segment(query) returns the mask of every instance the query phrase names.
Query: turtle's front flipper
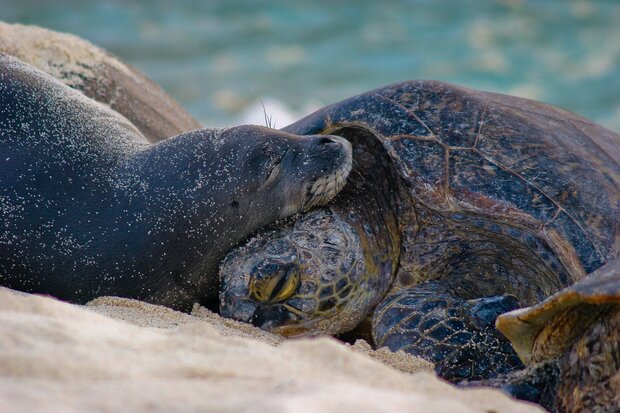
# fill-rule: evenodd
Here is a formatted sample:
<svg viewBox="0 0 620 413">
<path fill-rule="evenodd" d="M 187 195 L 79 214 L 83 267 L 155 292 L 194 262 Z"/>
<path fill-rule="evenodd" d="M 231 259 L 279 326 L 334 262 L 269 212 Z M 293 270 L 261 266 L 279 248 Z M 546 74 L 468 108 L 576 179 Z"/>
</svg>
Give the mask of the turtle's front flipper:
<svg viewBox="0 0 620 413">
<path fill-rule="evenodd" d="M 435 363 L 437 375 L 451 381 L 476 380 L 487 378 L 519 368 L 524 368 L 509 342 L 494 328 L 495 319 L 498 315 L 519 307 L 519 301 L 512 295 L 503 295 L 467 300 L 454 295 L 446 280 L 438 280 L 425 283 L 396 293 L 388 297 L 378 306 L 372 321 L 373 337 L 377 347 L 387 346 L 393 351 L 401 350 L 426 359 Z"/>
</svg>

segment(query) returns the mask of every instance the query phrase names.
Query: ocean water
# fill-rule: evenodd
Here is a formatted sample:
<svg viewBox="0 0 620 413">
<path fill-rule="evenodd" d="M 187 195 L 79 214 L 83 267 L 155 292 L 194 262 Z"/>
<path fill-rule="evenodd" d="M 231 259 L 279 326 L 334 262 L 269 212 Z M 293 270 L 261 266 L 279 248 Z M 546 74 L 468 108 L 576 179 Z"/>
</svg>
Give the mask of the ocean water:
<svg viewBox="0 0 620 413">
<path fill-rule="evenodd" d="M 620 0 L 488 0 L 484 1 L 450 0 L 347 1 L 329 0 L 299 1 L 218 0 L 206 1 L 132 0 L 94 1 L 72 0 L 0 0 L 0 20 L 38 25 L 78 35 L 109 50 L 140 69 L 175 97 L 206 126 L 222 126 L 245 122 L 264 123 L 261 99 L 278 128 L 319 107 L 376 87 L 408 79 L 437 79 L 476 88 L 534 98 L 571 110 L 620 132 Z"/>
</svg>

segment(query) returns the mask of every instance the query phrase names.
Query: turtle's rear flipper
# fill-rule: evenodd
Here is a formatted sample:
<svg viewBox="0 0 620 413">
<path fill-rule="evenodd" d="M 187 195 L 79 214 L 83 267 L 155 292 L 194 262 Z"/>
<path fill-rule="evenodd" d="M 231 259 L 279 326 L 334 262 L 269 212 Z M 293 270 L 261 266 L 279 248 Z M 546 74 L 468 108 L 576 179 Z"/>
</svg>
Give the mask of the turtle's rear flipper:
<svg viewBox="0 0 620 413">
<path fill-rule="evenodd" d="M 445 284 L 445 280 L 428 282 L 409 289 L 400 291 L 385 299 L 378 307 L 373 318 L 373 338 L 378 348 L 386 346 L 393 351 L 401 350 L 434 362 L 438 376 L 457 383 L 463 380 L 480 380 L 524 367 L 508 341 L 496 329 L 494 325 L 495 319 L 498 315 L 519 307 L 519 302 L 514 296 L 505 295 L 467 300 L 453 295 Z"/>
<path fill-rule="evenodd" d="M 557 360 L 551 360 L 545 362 L 527 367 L 523 370 L 498 375 L 489 379 L 468 383 L 461 383 L 466 386 L 475 386 L 494 387 L 500 389 L 505 393 L 517 399 L 531 402 L 539 404 L 549 411 L 555 411 L 560 410 L 556 403 L 560 373 Z"/>
</svg>

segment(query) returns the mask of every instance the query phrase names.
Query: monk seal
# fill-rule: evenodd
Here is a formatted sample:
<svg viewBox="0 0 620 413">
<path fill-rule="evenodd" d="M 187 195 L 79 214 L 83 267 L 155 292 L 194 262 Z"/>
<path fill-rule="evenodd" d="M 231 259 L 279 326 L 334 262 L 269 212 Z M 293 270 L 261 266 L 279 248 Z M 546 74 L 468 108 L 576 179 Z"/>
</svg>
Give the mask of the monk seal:
<svg viewBox="0 0 620 413">
<path fill-rule="evenodd" d="M 88 98 L 46 74 L 12 57 L 0 54 L 0 158 L 3 164 L 0 172 L 0 284 L 23 291 L 48 294 L 67 301 L 82 303 L 102 295 L 129 297 L 184 310 L 188 310 L 195 301 L 217 296 L 217 268 L 226 251 L 262 226 L 327 202 L 341 189 L 351 168 L 351 146 L 345 139 L 334 136 L 300 136 L 257 126 L 242 126 L 225 129 L 198 129 L 152 144 L 125 118 L 109 108 Z"/>
</svg>

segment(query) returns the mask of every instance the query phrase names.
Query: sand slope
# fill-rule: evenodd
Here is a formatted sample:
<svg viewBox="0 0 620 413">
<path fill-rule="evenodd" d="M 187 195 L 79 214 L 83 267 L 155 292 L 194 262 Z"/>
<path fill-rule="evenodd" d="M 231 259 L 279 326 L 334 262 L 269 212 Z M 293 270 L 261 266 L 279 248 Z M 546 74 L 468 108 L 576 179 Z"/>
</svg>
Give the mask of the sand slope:
<svg viewBox="0 0 620 413">
<path fill-rule="evenodd" d="M 428 364 L 402 354 L 390 360 L 402 370 L 419 372 L 406 373 L 387 366 L 360 352 L 372 353 L 364 345 L 348 346 L 329 338 L 309 339 L 283 342 L 280 338 L 216 315 L 197 307 L 191 315 L 131 300 L 103 297 L 84 307 L 72 305 L 46 297 L 23 294 L 0 287 L 0 411 L 5 412 L 195 412 L 393 412 L 397 411 L 428 412 L 532 412 L 540 410 L 532 406 L 512 401 L 494 390 L 459 390 L 435 378 L 428 370 Z M 391 357 L 380 353 L 373 355 L 385 359 Z"/>
</svg>

